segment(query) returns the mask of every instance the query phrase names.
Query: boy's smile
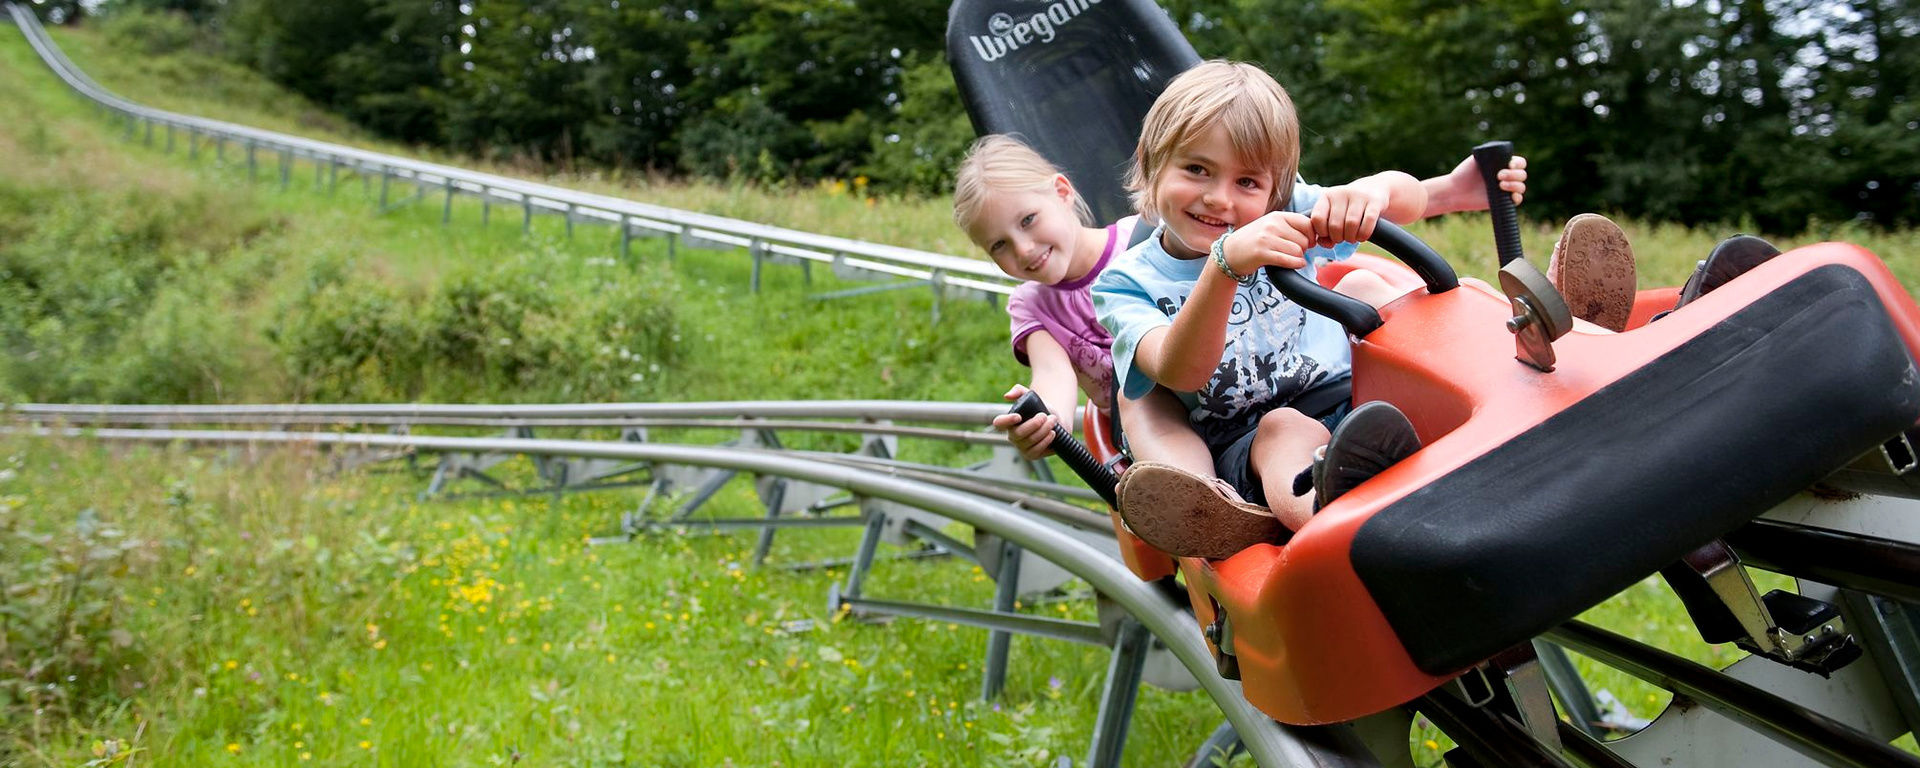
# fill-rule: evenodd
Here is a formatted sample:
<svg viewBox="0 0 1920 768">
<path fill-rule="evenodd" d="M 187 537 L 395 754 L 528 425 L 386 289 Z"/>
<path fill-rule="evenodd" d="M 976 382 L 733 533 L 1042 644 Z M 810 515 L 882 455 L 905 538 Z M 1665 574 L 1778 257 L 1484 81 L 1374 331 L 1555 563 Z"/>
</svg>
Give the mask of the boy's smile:
<svg viewBox="0 0 1920 768">
<path fill-rule="evenodd" d="M 1253 166 L 1241 160 L 1223 126 L 1217 125 L 1208 128 L 1174 153 L 1158 175 L 1154 197 L 1159 217 L 1166 227 L 1162 244 L 1172 256 L 1192 259 L 1206 254 L 1214 241 L 1225 234 L 1229 225 L 1238 226 L 1267 213 L 1271 198 L 1272 175 L 1269 169 Z"/>
</svg>

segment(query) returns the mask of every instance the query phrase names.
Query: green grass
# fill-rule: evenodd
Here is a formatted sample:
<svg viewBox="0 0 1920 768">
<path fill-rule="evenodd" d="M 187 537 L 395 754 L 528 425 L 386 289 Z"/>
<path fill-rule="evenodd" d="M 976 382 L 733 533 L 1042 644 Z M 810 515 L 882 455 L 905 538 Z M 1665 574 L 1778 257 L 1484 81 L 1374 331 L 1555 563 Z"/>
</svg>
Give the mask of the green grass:
<svg viewBox="0 0 1920 768">
<path fill-rule="evenodd" d="M 1099 649 L 1019 638 L 1005 696 L 993 704 L 977 700 L 984 633 L 943 623 L 903 621 L 884 627 L 837 620 L 824 609 L 829 574 L 751 568 L 752 536 L 656 536 L 625 545 L 588 548 L 584 537 L 608 533 L 632 499 L 609 494 L 417 503 L 421 478 L 405 474 L 322 476 L 323 457 L 300 451 L 213 452 L 12 439 L 0 444 L 8 468 L 2 532 L 66 533 L 79 510 L 90 508 L 127 551 L 101 565 L 124 574 L 66 577 L 61 584 L 99 579 L 127 646 L 113 648 L 118 668 L 89 670 L 109 680 L 95 710 L 12 720 L 0 762 L 65 766 L 85 760 L 94 741 L 117 737 L 145 750 L 141 765 L 287 765 L 309 754 L 318 765 L 482 765 L 519 756 L 544 764 L 755 765 L 1046 764 L 1049 753 L 1082 754 L 1106 660 Z M 1132 740 L 1134 764 L 1166 764 L 1211 726 L 1218 713 L 1197 696 L 1148 692 Z M 977 570 L 952 563 L 882 564 L 869 584 L 870 595 L 980 605 L 990 600 L 991 586 Z M 780 535 L 774 563 L 852 551 L 853 532 Z M 754 514 L 757 507 L 744 488 L 718 499 L 716 514 Z M 1090 621 L 1091 604 L 1074 600 L 1045 612 Z"/>
<path fill-rule="evenodd" d="M 418 502 L 422 477 L 385 471 L 330 472 L 309 452 L 136 448 L 3 438 L 0 453 L 0 568 L 16 606 L 60 596 L 84 610 L 34 615 L 73 632 L 40 646 L 0 647 L 0 679 L 19 679 L 3 661 L 52 649 L 76 680 L 0 699 L 0 765 L 74 765 L 94 758 L 95 741 L 131 740 L 141 765 L 255 764 L 493 765 L 521 760 L 578 765 L 1049 764 L 1056 755 L 1083 756 L 1106 661 L 1103 650 L 1019 638 L 1007 693 L 995 705 L 976 701 L 984 632 L 934 623 L 855 624 L 825 615 L 825 588 L 838 575 L 745 568 L 752 536 L 645 537 L 630 545 L 586 548 L 584 537 L 609 534 L 639 494 Z M 558 400 L 889 398 L 987 401 L 1026 374 L 1004 353 L 1005 315 L 982 301 L 947 301 L 937 324 L 923 289 L 820 303 L 809 295 L 850 285 L 776 266 L 753 294 L 743 254 L 683 249 L 669 262 L 664 242 L 643 239 L 621 264 L 612 231 L 541 217 L 525 237 L 511 212 L 482 227 L 479 203 L 461 199 L 443 228 L 437 198 L 382 214 L 356 178 L 329 192 L 304 165 L 284 191 L 270 172 L 250 184 L 238 152 L 194 162 L 131 142 L 54 82 L 19 38 L 0 34 L 0 95 L 18 115 L 0 127 L 0 255 L 74 282 L 92 325 L 47 327 L 35 359 L 8 349 L 2 380 L 111 400 L 274 401 L 341 392 L 367 399 Z M 399 359 L 361 361 L 323 384 L 302 376 L 281 338 L 315 323 L 298 302 L 326 275 L 341 275 L 334 301 L 380 296 L 406 315 L 461 278 L 503 290 L 522 283 L 590 307 L 640 295 L 672 307 L 659 357 L 620 354 L 602 328 L 516 329 L 507 346 L 555 339 L 571 369 L 509 376 L 444 366 L 410 378 Z M 759 221 L 971 256 L 939 200 L 871 199 L 859 188 L 769 189 L 586 173 L 542 180 Z M 448 159 L 376 142 L 234 67 L 191 56 L 134 58 L 92 30 L 56 30 L 57 40 L 103 85 L 148 104 L 388 151 Z M 1128 746 L 1129 765 L 1164 765 L 1180 760 L 1220 719 L 1205 697 L 1145 689 Z M 1714 664 L 1731 657 L 1698 641 L 1665 586 L 1647 581 L 1589 613 L 1589 620 Z M 985 606 L 991 585 L 963 564 L 935 562 L 885 565 L 869 584 L 875 596 Z M 1648 285 L 1676 283 L 1718 234 L 1628 224 Z M 1470 275 L 1493 277 L 1485 217 L 1461 216 L 1416 230 Z M 853 532 L 781 534 L 776 563 L 850 554 Z M 1868 244 L 1913 285 L 1913 233 L 1882 235 L 1839 228 L 1820 235 Z M 1590 678 L 1648 717 L 1667 701 L 1650 686 L 1592 669 Z M 907 458 L 948 463 L 980 458 L 982 451 L 909 444 Z M 738 482 L 714 505 L 716 514 L 755 514 L 752 492 Z M 1553 228 L 1537 222 L 1523 232 L 1536 258 L 1551 249 Z M 1085 600 L 1039 610 L 1090 620 Z M 540 310 L 556 324 L 594 316 L 559 307 Z M 846 438 L 815 438 L 797 446 L 845 450 Z M 1423 766 L 1439 760 L 1420 733 L 1413 749 Z"/>
</svg>

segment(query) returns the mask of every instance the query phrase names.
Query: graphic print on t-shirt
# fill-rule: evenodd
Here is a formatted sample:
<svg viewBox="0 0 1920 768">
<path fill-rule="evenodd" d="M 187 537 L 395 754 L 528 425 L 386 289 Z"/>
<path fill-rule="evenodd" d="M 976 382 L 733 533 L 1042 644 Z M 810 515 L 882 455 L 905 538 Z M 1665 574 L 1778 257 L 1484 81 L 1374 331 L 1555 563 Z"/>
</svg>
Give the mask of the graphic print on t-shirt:
<svg viewBox="0 0 1920 768">
<path fill-rule="evenodd" d="M 1283 300 L 1274 285 L 1262 279 L 1236 293 L 1231 311 L 1222 362 L 1207 385 L 1198 392 L 1198 404 L 1190 416 L 1195 423 L 1214 421 L 1237 421 L 1252 413 L 1291 401 L 1310 386 L 1321 372 L 1316 361 L 1300 354 L 1300 339 L 1306 320 L 1304 308 Z"/>
</svg>

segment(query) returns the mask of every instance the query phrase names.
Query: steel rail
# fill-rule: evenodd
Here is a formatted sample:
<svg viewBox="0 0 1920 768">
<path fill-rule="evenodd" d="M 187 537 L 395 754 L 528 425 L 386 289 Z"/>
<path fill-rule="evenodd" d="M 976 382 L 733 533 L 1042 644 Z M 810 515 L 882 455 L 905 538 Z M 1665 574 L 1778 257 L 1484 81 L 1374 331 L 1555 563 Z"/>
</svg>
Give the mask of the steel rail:
<svg viewBox="0 0 1920 768">
<path fill-rule="evenodd" d="M 596 419 L 508 418 L 442 418 L 366 417 L 349 418 L 304 415 L 280 418 L 252 417 L 201 420 L 136 417 L 101 419 L 78 419 L 62 417 L 40 417 L 35 420 L 63 420 L 70 424 L 81 423 L 124 425 L 241 425 L 286 427 L 419 426 L 516 428 L 619 428 L 630 427 L 741 430 L 769 430 L 824 433 L 851 433 L 920 438 L 980 445 L 1008 445 L 1006 438 L 996 432 L 955 430 L 932 427 L 898 426 L 871 423 L 741 419 L 686 419 L 618 418 Z"/>
<path fill-rule="evenodd" d="M 622 227 L 623 242 L 634 232 L 676 236 L 703 243 L 747 248 L 756 260 L 770 258 L 823 263 L 928 283 L 937 293 L 948 286 L 991 296 L 1009 296 L 1016 282 L 985 261 L 813 233 L 688 211 L 417 160 L 148 107 L 121 97 L 96 83 L 66 57 L 31 11 L 18 4 L 7 4 L 14 21 L 44 63 L 72 89 L 105 108 L 135 120 L 174 127 L 222 141 L 233 141 L 282 153 L 285 163 L 296 157 L 331 166 L 401 177 L 421 188 L 478 196 L 489 202 L 499 202 L 568 215 L 570 221 L 589 218 Z"/>
<path fill-rule="evenodd" d="M 1249 753 L 1263 766 L 1307 766 L 1340 764 L 1341 756 L 1331 755 L 1253 708 L 1246 700 L 1238 682 L 1222 679 L 1190 616 L 1149 583 L 1140 581 L 1122 564 L 1080 540 L 1021 511 L 968 494 L 853 467 L 765 453 L 697 446 L 530 439 L 456 438 L 379 434 L 302 433 L 198 430 L 51 429 L 43 428 L 0 428 L 0 433 L 136 442 L 211 444 L 269 444 L 376 449 L 408 448 L 431 452 L 518 452 L 526 454 L 678 463 L 783 477 L 843 488 L 855 494 L 907 504 L 996 535 L 1065 569 L 1120 605 L 1163 643 L 1193 675 L 1234 726 Z"/>
<path fill-rule="evenodd" d="M 994 417 L 1007 411 L 1005 406 L 988 403 L 930 402 L 883 400 L 819 400 L 815 401 L 739 401 L 570 404 L 249 404 L 227 405 L 137 405 L 17 403 L 6 406 L 12 414 L 33 418 L 64 418 L 71 422 L 204 424 L 213 422 L 275 424 L 301 419 L 338 419 L 340 424 L 373 419 L 409 419 L 418 424 L 430 419 L 490 419 L 502 426 L 535 425 L 534 419 L 596 420 L 608 426 L 618 426 L 614 420 L 716 418 L 890 420 L 987 426 Z"/>
<path fill-rule="evenodd" d="M 788 449 L 777 449 L 806 457 L 829 461 L 876 467 L 908 477 L 933 482 L 962 482 L 994 487 L 1000 492 L 1048 497 L 1055 499 L 1077 499 L 1087 501 L 1102 501 L 1098 494 L 1087 488 L 1033 480 L 1025 480 L 981 474 L 962 469 L 854 454 L 846 454 Z M 1097 512 L 1091 512 L 1081 507 L 1074 508 L 1100 518 L 1103 527 L 1110 527 L 1110 519 Z"/>
<path fill-rule="evenodd" d="M 961 491 L 984 498 L 1005 503 L 1039 516 L 1076 529 L 1096 533 L 1112 534 L 1113 530 L 1111 518 L 1083 507 L 1002 486 L 996 479 L 980 477 L 969 478 L 907 466 L 876 462 L 867 457 L 796 451 L 769 451 L 776 454 L 791 455 L 822 462 L 851 466 L 863 466 L 892 476 Z"/>
<path fill-rule="evenodd" d="M 129 425 L 268 425 L 283 429 L 294 425 L 325 427 L 390 426 L 595 428 L 600 427 L 665 427 L 703 429 L 801 431 L 887 435 L 991 446 L 1007 445 L 998 432 L 897 425 L 894 420 L 984 427 L 1005 409 L 986 403 L 891 401 L 724 401 L 683 403 L 484 405 L 442 404 L 352 404 L 134 405 L 22 403 L 0 407 L 0 416 L 42 423 Z M 1092 490 L 1052 483 L 987 477 L 959 470 L 859 456 L 860 461 L 922 472 L 953 475 L 1005 487 L 1070 498 L 1097 500 Z M 793 415 L 845 419 L 849 421 L 790 420 L 780 417 Z"/>
</svg>

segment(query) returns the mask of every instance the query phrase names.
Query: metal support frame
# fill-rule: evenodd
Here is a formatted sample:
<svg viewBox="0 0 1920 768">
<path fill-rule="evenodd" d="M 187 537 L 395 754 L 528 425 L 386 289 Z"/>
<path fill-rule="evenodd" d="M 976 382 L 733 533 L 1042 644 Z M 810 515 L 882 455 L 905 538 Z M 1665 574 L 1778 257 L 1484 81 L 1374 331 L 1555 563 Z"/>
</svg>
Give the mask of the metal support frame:
<svg viewBox="0 0 1920 768">
<path fill-rule="evenodd" d="M 757 238 L 751 241 L 748 247 L 748 251 L 752 262 L 750 284 L 751 292 L 756 293 L 760 292 L 762 268 L 765 257 L 765 244 Z"/>
<path fill-rule="evenodd" d="M 1732 672 L 1743 667 L 1806 682 L 1814 676 L 1759 657 L 1748 657 L 1723 674 L 1667 652 L 1580 622 L 1571 622 L 1549 631 L 1544 638 L 1673 692 L 1677 701 L 1690 702 L 1690 706 L 1670 708 L 1652 727 L 1625 741 L 1622 748 L 1634 748 L 1673 716 L 1684 718 L 1710 713 L 1757 734 L 1811 761 L 1834 766 L 1920 766 L 1920 760 L 1831 716 L 1742 679 Z M 1859 664 L 1835 675 L 1863 675 Z"/>
<path fill-rule="evenodd" d="M 997 613 L 1012 613 L 1016 610 L 1018 584 L 1021 561 L 1021 550 L 1013 541 L 1003 541 L 1000 545 L 999 567 L 995 577 L 996 584 L 993 609 Z M 987 646 L 981 699 L 989 701 L 996 699 L 1003 688 L 1010 649 L 1011 633 L 995 629 L 989 635 Z"/>
<path fill-rule="evenodd" d="M 1920 606 L 1879 596 L 1852 591 L 1841 591 L 1839 602 L 1856 637 L 1873 660 L 1909 732 L 1920 737 Z"/>
<path fill-rule="evenodd" d="M 1555 644 L 1535 639 L 1532 644 L 1550 689 L 1565 710 L 1572 726 L 1587 736 L 1599 738 L 1601 734 L 1601 715 L 1597 704 L 1565 650 Z"/>
<path fill-rule="evenodd" d="M 1114 643 L 1105 685 L 1095 722 L 1087 765 L 1093 768 L 1113 768 L 1119 765 L 1134 709 L 1151 639 L 1150 634 L 1136 621 L 1126 617 L 1122 623 Z"/>
</svg>

